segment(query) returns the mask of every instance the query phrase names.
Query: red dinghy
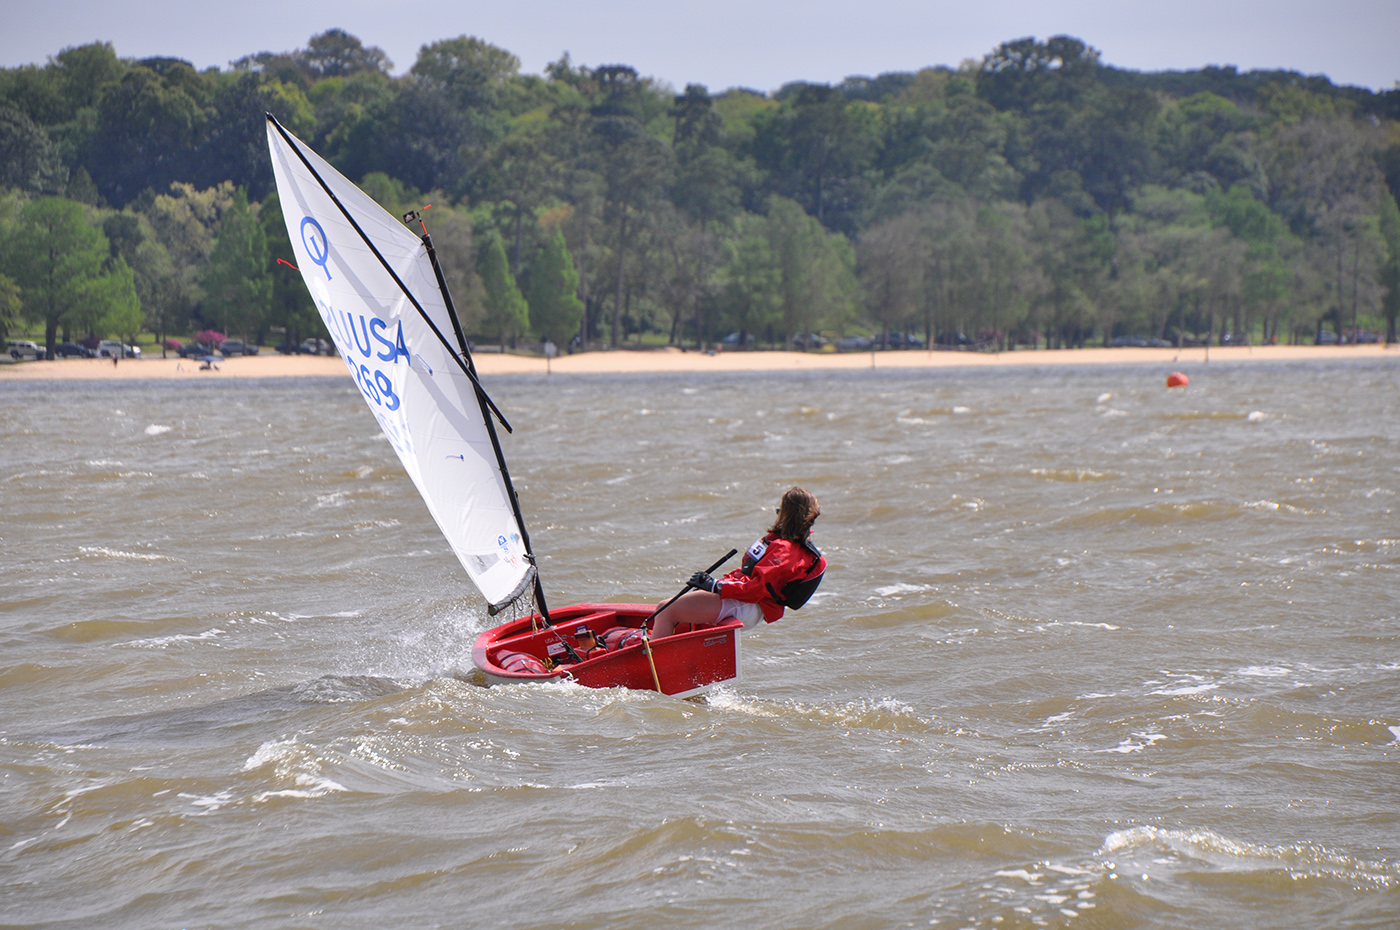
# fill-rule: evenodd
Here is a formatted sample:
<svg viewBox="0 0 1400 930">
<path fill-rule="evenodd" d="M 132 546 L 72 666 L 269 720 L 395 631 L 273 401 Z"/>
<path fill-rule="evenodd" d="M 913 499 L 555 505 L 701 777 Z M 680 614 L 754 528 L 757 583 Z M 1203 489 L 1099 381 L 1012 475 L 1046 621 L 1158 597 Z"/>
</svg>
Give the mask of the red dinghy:
<svg viewBox="0 0 1400 930">
<path fill-rule="evenodd" d="M 620 687 L 656 691 L 678 697 L 690 697 L 739 678 L 739 632 L 743 627 L 737 620 L 644 642 L 639 629 L 656 608 L 648 604 L 581 604 L 550 611 L 551 625 L 545 625 L 538 613 L 503 624 L 479 634 L 474 646 L 473 660 L 491 684 L 567 680 L 592 688 Z M 570 647 L 580 660 L 575 662 L 569 652 Z"/>
<path fill-rule="evenodd" d="M 266 117 L 269 149 L 287 228 L 301 275 L 351 375 L 461 565 L 495 614 L 518 612 L 526 615 L 484 632 L 475 643 L 474 660 L 492 683 L 568 679 L 590 687 L 627 687 L 686 697 L 738 677 L 738 622 L 669 636 L 654 642 L 638 631 L 654 613 L 649 604 L 580 604 L 552 612 L 547 607 L 529 537 L 495 426 L 511 427 L 481 386 L 462 325 L 422 218 L 416 211 L 395 218 L 270 116 Z"/>
</svg>

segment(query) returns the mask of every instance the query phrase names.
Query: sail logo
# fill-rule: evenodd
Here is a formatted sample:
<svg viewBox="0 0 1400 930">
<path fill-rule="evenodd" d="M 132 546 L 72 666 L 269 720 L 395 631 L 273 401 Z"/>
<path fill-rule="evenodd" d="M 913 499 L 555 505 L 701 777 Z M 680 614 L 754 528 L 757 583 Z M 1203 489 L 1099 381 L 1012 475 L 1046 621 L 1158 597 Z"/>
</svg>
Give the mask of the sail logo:
<svg viewBox="0 0 1400 930">
<path fill-rule="evenodd" d="M 320 223 L 309 215 L 302 220 L 300 229 L 303 245 L 311 262 L 322 268 L 326 275 L 328 281 L 333 280 L 328 268 L 329 250 L 328 238 Z"/>
</svg>

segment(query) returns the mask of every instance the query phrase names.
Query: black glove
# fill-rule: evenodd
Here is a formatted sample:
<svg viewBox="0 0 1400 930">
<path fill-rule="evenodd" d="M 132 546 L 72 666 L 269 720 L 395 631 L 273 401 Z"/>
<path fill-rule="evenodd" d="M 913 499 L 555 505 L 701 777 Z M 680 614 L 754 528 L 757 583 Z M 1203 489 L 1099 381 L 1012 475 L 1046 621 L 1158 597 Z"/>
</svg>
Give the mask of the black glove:
<svg viewBox="0 0 1400 930">
<path fill-rule="evenodd" d="M 705 572 L 695 572 L 688 582 L 688 586 L 714 593 L 718 593 L 720 588 L 720 582 L 716 581 L 712 576 Z"/>
</svg>

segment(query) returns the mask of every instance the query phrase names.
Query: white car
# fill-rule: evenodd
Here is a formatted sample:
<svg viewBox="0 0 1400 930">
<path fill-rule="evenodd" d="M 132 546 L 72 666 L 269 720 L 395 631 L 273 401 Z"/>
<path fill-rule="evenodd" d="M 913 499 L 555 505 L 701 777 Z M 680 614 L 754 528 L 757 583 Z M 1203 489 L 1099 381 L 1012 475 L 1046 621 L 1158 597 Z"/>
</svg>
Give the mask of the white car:
<svg viewBox="0 0 1400 930">
<path fill-rule="evenodd" d="M 141 353 L 140 348 L 113 340 L 103 340 L 98 344 L 97 357 L 110 358 L 117 357 L 134 358 L 139 357 Z"/>
<path fill-rule="evenodd" d="M 44 351 L 33 341 L 8 339 L 8 351 L 11 357 L 16 360 L 36 360 L 44 356 Z"/>
</svg>

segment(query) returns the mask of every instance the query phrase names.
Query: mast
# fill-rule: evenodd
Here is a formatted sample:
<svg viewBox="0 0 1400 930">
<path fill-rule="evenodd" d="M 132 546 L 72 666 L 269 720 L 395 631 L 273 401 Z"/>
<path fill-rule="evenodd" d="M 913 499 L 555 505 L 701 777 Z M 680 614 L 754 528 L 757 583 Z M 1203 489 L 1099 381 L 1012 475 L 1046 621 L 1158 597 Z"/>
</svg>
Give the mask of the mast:
<svg viewBox="0 0 1400 930">
<path fill-rule="evenodd" d="M 464 333 L 429 234 L 425 228 L 421 238 L 429 258 L 457 340 L 459 349 L 474 389 L 495 455 L 502 479 L 505 484 L 527 556 L 534 567 L 534 583 L 536 603 L 544 623 L 552 626 L 530 539 L 520 507 L 517 493 L 510 476 L 490 411 L 496 410 L 477 378 L 475 367 Z M 493 615 L 498 611 L 495 607 L 488 605 L 488 611 Z M 405 219 L 417 218 L 416 214 L 410 213 Z"/>
</svg>

